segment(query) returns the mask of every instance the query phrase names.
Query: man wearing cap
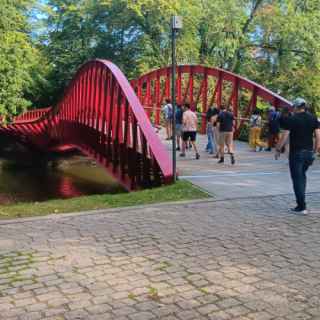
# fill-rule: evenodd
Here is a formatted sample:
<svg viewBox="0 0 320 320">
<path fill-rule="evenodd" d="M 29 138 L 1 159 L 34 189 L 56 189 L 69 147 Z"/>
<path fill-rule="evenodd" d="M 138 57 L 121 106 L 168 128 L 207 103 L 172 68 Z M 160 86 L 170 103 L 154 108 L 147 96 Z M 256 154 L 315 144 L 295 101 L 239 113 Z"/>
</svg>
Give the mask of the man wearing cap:
<svg viewBox="0 0 320 320">
<path fill-rule="evenodd" d="M 320 126 L 317 118 L 307 111 L 306 100 L 299 98 L 293 102 L 293 106 L 295 114 L 287 120 L 284 128 L 285 130 L 276 148 L 276 158 L 278 158 L 282 148 L 287 140 L 288 136 L 290 136 L 290 145 L 289 162 L 290 172 L 297 204 L 295 208 L 290 210 L 294 213 L 303 214 L 307 214 L 305 198 L 306 186 L 306 173 L 309 167 L 314 162 L 314 150 L 320 153 Z M 314 134 L 316 138 L 315 147 L 313 142 Z"/>
</svg>

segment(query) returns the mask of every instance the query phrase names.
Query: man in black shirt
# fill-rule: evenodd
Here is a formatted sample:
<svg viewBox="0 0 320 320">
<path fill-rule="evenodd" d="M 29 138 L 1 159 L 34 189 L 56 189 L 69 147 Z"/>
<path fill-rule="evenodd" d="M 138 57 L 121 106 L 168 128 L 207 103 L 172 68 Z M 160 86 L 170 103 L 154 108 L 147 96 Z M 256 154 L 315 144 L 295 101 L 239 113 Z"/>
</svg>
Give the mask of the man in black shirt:
<svg viewBox="0 0 320 320">
<path fill-rule="evenodd" d="M 225 144 L 227 147 L 228 153 L 230 154 L 231 158 L 231 164 L 235 164 L 234 152 L 233 141 L 233 134 L 234 116 L 230 108 L 226 109 L 226 107 L 225 106 L 221 106 L 221 111 L 218 116 L 217 121 L 219 128 L 219 149 L 220 159 L 218 163 L 224 163 L 224 154 Z"/>
<path fill-rule="evenodd" d="M 316 140 L 315 151 L 320 152 L 320 127 L 317 118 L 310 113 L 306 111 L 306 103 L 304 99 L 298 98 L 293 103 L 295 114 L 287 120 L 284 126 L 284 133 L 276 148 L 276 159 L 280 154 L 281 150 L 289 135 L 290 139 L 290 146 L 289 163 L 291 176 L 293 184 L 293 188 L 295 193 L 297 205 L 297 207 L 291 210 L 296 213 L 307 214 L 305 201 L 306 183 L 306 173 L 309 167 L 314 162 L 314 146 L 313 139 L 315 134 Z"/>
</svg>

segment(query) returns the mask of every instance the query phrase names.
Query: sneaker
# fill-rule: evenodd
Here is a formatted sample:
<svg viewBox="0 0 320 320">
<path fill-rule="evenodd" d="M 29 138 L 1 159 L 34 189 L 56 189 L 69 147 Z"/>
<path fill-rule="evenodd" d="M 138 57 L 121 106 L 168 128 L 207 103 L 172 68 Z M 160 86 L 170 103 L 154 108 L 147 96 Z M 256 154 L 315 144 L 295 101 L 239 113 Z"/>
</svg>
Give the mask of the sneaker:
<svg viewBox="0 0 320 320">
<path fill-rule="evenodd" d="M 305 209 L 303 209 L 297 206 L 297 207 L 290 209 L 290 212 L 294 214 L 305 215 L 309 214 L 307 213 L 309 212 Z"/>
<path fill-rule="evenodd" d="M 180 157 L 185 157 L 185 153 L 180 153 Z"/>
<path fill-rule="evenodd" d="M 197 160 L 200 159 L 200 156 L 197 152 L 196 157 Z"/>
<path fill-rule="evenodd" d="M 221 159 L 217 162 L 220 163 L 224 163 L 224 158 L 219 158 Z"/>
<path fill-rule="evenodd" d="M 235 159 L 234 155 L 231 155 L 231 164 L 234 165 L 235 163 Z"/>
</svg>

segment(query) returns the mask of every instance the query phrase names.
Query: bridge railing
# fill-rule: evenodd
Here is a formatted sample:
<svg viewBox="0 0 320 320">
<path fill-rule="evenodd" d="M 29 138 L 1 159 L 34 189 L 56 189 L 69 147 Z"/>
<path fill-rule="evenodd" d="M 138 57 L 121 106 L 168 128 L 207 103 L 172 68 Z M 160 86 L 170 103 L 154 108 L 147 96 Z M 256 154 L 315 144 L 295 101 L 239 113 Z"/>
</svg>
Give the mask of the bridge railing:
<svg viewBox="0 0 320 320">
<path fill-rule="evenodd" d="M 177 75 L 176 80 L 176 97 L 177 103 L 183 104 L 188 102 L 194 110 L 197 110 L 201 115 L 201 131 L 205 133 L 206 123 L 206 119 L 205 115 L 209 106 L 214 104 L 218 106 L 225 104 L 232 107 L 234 113 L 236 118 L 247 118 L 257 106 L 258 99 L 260 99 L 268 104 L 277 108 L 292 105 L 289 101 L 256 83 L 245 78 L 225 70 L 197 65 L 182 65 L 177 67 L 176 71 Z M 160 125 L 161 115 L 161 107 L 164 103 L 165 99 L 171 97 L 171 67 L 167 67 L 153 71 L 131 82 L 141 102 L 156 125 Z M 244 120 L 237 122 L 236 134 L 240 133 Z"/>
<path fill-rule="evenodd" d="M 47 107 L 49 108 L 43 108 L 31 110 L 29 110 L 13 118 L 13 122 L 17 123 L 20 121 L 33 121 L 39 119 L 51 110 L 51 107 Z"/>
</svg>

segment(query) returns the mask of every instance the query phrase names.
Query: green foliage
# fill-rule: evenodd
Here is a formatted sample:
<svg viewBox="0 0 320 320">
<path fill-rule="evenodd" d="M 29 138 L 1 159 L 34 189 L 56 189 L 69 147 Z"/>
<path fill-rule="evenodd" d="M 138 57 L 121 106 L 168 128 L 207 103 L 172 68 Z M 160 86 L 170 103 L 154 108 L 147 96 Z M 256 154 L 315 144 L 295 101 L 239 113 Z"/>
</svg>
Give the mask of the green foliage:
<svg viewBox="0 0 320 320">
<path fill-rule="evenodd" d="M 148 71 L 171 63 L 170 49 L 170 18 L 174 13 L 183 16 L 184 26 L 178 37 L 177 50 L 177 63 L 182 64 L 202 64 L 221 67 L 241 74 L 264 85 L 289 99 L 299 96 L 305 97 L 315 109 L 320 110 L 320 35 L 319 31 L 320 13 L 320 4 L 319 0 L 163 0 L 50 0 L 46 1 L 34 0 L 20 0 L 16 1 L 0 0 L 0 113 L 15 113 L 31 105 L 42 106 L 52 105 L 61 97 L 64 88 L 81 64 L 92 58 L 104 58 L 112 61 L 120 67 L 129 78 L 134 78 Z"/>
<path fill-rule="evenodd" d="M 21 112 L 31 105 L 32 101 L 26 97 L 29 94 L 30 99 L 34 97 L 34 93 L 37 82 L 42 73 L 39 67 L 40 56 L 38 51 L 32 44 L 30 33 L 30 26 L 28 25 L 26 13 L 31 6 L 33 1 L 21 0 L 13 1 L 5 0 L 1 0 L 0 11 L 0 114 L 5 115 L 17 114 Z M 45 93 L 41 91 L 41 96 Z"/>
</svg>

